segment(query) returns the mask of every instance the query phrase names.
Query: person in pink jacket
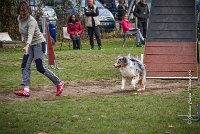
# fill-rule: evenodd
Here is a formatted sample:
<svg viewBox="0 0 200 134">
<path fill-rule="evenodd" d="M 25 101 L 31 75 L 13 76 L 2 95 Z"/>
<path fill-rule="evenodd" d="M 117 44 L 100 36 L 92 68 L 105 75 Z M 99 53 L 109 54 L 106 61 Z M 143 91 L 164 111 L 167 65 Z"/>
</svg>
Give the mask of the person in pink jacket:
<svg viewBox="0 0 200 134">
<path fill-rule="evenodd" d="M 136 35 L 136 46 L 138 47 L 142 46 L 141 45 L 144 41 L 144 39 L 140 31 L 141 30 L 137 28 L 133 28 L 129 20 L 128 19 L 128 13 L 125 12 L 124 14 L 121 22 L 122 28 L 123 33 L 127 35 Z"/>
<path fill-rule="evenodd" d="M 80 36 L 83 31 L 83 29 L 81 23 L 75 15 L 71 15 L 69 18 L 67 25 L 67 31 L 70 35 L 71 40 L 72 38 L 73 44 L 73 49 L 78 50 L 82 49 L 81 48 L 81 45 Z"/>
</svg>

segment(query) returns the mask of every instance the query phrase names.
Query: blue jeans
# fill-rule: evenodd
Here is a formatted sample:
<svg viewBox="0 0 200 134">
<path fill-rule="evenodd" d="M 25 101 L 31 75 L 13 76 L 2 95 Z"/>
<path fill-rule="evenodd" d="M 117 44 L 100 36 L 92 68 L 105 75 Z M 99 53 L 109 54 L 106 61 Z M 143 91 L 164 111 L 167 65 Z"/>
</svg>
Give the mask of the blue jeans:
<svg viewBox="0 0 200 134">
<path fill-rule="evenodd" d="M 94 49 L 94 33 L 97 40 L 98 47 L 101 48 L 102 46 L 101 41 L 101 37 L 100 30 L 98 26 L 94 26 L 96 27 L 87 27 L 88 31 L 88 34 L 89 36 L 91 49 Z"/>
<path fill-rule="evenodd" d="M 125 33 L 127 35 L 136 35 L 136 42 L 138 43 L 142 43 L 140 42 L 145 40 L 144 39 L 140 31 L 140 29 L 136 29 L 134 30 L 130 30 Z"/>
</svg>

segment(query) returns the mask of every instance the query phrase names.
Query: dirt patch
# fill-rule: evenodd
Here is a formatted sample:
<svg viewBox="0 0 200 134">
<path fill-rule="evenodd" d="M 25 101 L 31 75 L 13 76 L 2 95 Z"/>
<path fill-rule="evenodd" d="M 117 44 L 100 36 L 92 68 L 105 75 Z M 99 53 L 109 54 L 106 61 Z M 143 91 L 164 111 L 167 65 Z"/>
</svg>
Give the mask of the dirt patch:
<svg viewBox="0 0 200 134">
<path fill-rule="evenodd" d="M 138 92 L 132 89 L 130 82 L 127 81 L 125 88 L 125 90 L 121 90 L 120 88 L 120 84 L 121 80 L 117 79 L 115 80 L 111 80 L 91 81 L 69 81 L 65 82 L 64 92 L 63 90 L 62 96 L 89 96 L 93 95 L 98 96 L 116 96 L 134 94 L 143 94 L 154 93 L 159 94 L 174 93 L 178 93 L 182 91 L 187 89 L 189 81 L 187 80 L 168 80 L 148 79 L 146 85 L 146 90 L 143 92 Z M 13 92 L 7 93 L 0 93 L 0 102 L 11 101 L 28 101 L 33 100 L 54 101 L 56 96 L 55 95 L 55 87 L 51 86 L 41 86 L 37 89 L 33 89 L 31 92 L 31 96 L 29 97 L 22 97 L 14 95 Z M 192 80 L 192 86 L 200 86 L 200 84 L 199 80 Z"/>
</svg>

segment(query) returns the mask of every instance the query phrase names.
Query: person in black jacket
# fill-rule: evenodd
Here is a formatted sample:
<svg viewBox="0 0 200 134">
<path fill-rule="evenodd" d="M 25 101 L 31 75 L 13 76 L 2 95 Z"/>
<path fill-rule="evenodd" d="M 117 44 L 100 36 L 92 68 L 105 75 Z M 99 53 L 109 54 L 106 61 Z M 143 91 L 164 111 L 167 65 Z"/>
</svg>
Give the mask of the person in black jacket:
<svg viewBox="0 0 200 134">
<path fill-rule="evenodd" d="M 147 22 L 149 15 L 149 9 L 147 3 L 146 5 L 146 0 L 140 0 L 136 5 L 133 13 L 136 18 L 137 16 L 138 20 L 138 27 L 141 31 L 142 34 L 144 38 L 146 38 Z"/>
<path fill-rule="evenodd" d="M 105 7 L 112 13 L 115 18 L 116 11 L 116 7 L 115 0 L 102 0 L 103 2 L 102 3 L 104 6 Z"/>
<path fill-rule="evenodd" d="M 122 20 L 123 15 L 124 13 L 128 8 L 125 2 L 125 0 L 119 0 L 119 5 L 117 7 L 117 20 L 121 22 Z"/>
</svg>

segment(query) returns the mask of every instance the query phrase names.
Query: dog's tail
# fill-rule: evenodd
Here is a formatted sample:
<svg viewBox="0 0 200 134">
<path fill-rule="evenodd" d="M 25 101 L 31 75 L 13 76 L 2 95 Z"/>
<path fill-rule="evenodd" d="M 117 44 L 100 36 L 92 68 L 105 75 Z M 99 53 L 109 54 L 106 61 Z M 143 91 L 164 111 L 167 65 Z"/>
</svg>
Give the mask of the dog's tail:
<svg viewBox="0 0 200 134">
<path fill-rule="evenodd" d="M 142 81 L 143 84 L 146 83 L 146 72 L 145 65 L 144 64 L 140 64 L 141 72 L 140 73 L 140 77 Z"/>
</svg>

